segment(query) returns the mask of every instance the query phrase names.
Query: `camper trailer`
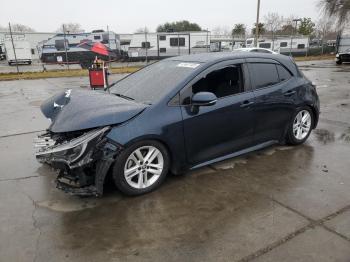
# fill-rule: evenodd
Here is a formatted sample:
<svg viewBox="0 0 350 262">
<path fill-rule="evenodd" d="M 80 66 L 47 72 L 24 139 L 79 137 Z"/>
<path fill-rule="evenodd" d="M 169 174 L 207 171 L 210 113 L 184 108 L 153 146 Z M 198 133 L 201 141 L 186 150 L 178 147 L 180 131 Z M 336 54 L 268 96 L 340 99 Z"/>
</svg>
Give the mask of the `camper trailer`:
<svg viewBox="0 0 350 262">
<path fill-rule="evenodd" d="M 71 63 L 80 64 L 84 68 L 89 67 L 97 55 L 94 53 L 78 45 L 84 42 L 94 43 L 95 42 L 100 42 L 104 44 L 114 51 L 118 55 L 120 56 L 120 40 L 118 35 L 112 32 L 106 32 L 102 30 L 97 30 L 90 33 L 66 34 L 60 33 L 51 38 L 43 43 L 43 45 L 39 48 L 41 53 L 41 58 L 42 62 L 49 63 Z M 97 56 L 107 61 L 108 57 L 103 57 L 100 55 Z"/>
<path fill-rule="evenodd" d="M 6 57 L 9 65 L 18 64 L 31 64 L 32 62 L 32 58 L 31 47 L 29 42 L 24 40 L 8 41 L 6 39 L 5 43 L 5 47 Z"/>
<path fill-rule="evenodd" d="M 306 37 L 301 37 L 297 36 L 297 37 L 290 38 L 292 37 L 285 37 L 281 38 L 277 37 L 276 39 L 272 40 L 268 38 L 262 38 L 258 40 L 258 47 L 273 50 L 271 51 L 277 52 L 283 54 L 289 54 L 291 53 L 295 55 L 300 54 L 306 53 L 308 48 L 309 48 L 309 39 Z M 254 47 L 254 38 L 248 38 L 245 43 L 247 48 L 249 48 Z"/>
<path fill-rule="evenodd" d="M 210 45 L 209 32 L 195 32 L 151 33 L 137 33 L 132 36 L 128 50 L 128 55 L 131 60 L 144 60 L 147 56 L 147 59 L 158 59 L 180 55 L 201 53 L 209 51 L 209 43 Z"/>
</svg>

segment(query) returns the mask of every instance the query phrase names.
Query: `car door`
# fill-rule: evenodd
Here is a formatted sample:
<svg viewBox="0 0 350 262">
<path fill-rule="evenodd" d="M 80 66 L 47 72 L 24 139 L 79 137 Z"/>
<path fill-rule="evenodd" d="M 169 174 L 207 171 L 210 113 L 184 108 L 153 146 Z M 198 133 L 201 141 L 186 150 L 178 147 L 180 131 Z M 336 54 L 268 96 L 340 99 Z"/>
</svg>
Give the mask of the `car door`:
<svg viewBox="0 0 350 262">
<path fill-rule="evenodd" d="M 252 144 L 253 136 L 254 119 L 252 111 L 252 106 L 254 102 L 254 96 L 249 84 L 247 70 L 243 59 L 223 62 L 211 67 L 198 76 L 185 87 L 180 94 L 180 99 L 183 121 L 184 135 L 187 157 L 189 164 L 195 164 L 202 163 L 247 147 Z M 218 98 L 215 105 L 198 107 L 198 110 L 193 110 L 191 103 L 191 96 L 198 91 L 202 91 L 213 92 Z M 218 91 L 225 77 L 219 74 L 224 70 L 229 71 L 230 69 L 239 71 L 240 76 L 238 81 L 239 89 L 231 93 L 222 90 Z M 231 79 L 229 90 L 236 88 L 235 79 Z M 209 83 L 210 87 L 205 85 Z"/>
<path fill-rule="evenodd" d="M 255 116 L 254 139 L 254 143 L 258 144 L 269 141 L 281 139 L 286 127 L 290 120 L 295 109 L 294 97 L 295 95 L 296 82 L 289 71 L 276 61 L 271 59 L 256 59 L 250 58 L 247 59 L 250 77 L 251 80 L 255 98 L 255 103 L 253 106 L 253 111 Z"/>
</svg>

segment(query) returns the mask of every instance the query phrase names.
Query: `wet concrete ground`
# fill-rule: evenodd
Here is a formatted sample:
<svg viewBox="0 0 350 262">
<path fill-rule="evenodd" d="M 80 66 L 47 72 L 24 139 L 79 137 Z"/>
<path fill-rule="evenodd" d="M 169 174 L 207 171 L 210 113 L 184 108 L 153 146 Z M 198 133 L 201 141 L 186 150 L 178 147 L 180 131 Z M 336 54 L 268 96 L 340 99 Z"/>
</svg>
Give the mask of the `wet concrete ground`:
<svg viewBox="0 0 350 262">
<path fill-rule="evenodd" d="M 319 125 L 305 144 L 297 147 L 277 146 L 210 166 L 181 176 L 170 176 L 160 189 L 150 194 L 138 197 L 125 197 L 111 187 L 103 198 L 80 198 L 67 195 L 55 188 L 53 170 L 34 161 L 32 141 L 38 131 L 45 129 L 49 123 L 40 115 L 39 106 L 42 100 L 64 88 L 87 88 L 88 78 L 67 78 L 0 82 L 0 250 L 0 261 L 350 261 L 350 64 L 336 67 L 332 61 L 301 63 L 301 70 L 317 84 L 322 108 Z"/>
</svg>

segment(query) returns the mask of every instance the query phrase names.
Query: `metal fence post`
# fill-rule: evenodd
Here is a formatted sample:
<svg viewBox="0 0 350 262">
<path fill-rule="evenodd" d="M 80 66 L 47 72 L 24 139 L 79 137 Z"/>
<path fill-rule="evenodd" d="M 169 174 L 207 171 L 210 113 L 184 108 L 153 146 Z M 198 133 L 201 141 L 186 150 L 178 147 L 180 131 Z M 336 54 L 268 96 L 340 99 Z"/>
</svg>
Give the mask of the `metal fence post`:
<svg viewBox="0 0 350 262">
<path fill-rule="evenodd" d="M 63 26 L 64 41 L 65 57 L 67 69 L 69 70 L 68 56 L 67 52 L 66 37 L 65 25 L 63 23 L 62 28 Z"/>
<path fill-rule="evenodd" d="M 148 62 L 148 48 L 147 37 L 147 33 L 146 26 L 144 32 L 145 30 L 145 51 L 146 61 L 146 65 Z"/>
<path fill-rule="evenodd" d="M 13 38 L 11 26 L 9 21 L 9 28 L 11 39 L 13 50 L 15 58 L 16 65 L 17 71 L 18 74 L 19 72 L 19 70 L 17 58 L 16 51 Z"/>
</svg>

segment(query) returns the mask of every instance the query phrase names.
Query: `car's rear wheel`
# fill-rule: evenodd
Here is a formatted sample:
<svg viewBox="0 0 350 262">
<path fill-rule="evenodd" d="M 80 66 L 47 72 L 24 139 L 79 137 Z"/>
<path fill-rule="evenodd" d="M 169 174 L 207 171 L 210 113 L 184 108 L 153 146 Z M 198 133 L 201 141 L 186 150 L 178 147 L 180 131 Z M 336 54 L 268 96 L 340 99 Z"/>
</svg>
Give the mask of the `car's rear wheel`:
<svg viewBox="0 0 350 262">
<path fill-rule="evenodd" d="M 306 141 L 310 134 L 314 123 L 314 117 L 312 112 L 309 108 L 304 108 L 298 109 L 294 116 L 292 121 L 288 129 L 287 137 L 287 141 L 289 144 L 296 145 L 304 143 Z"/>
<path fill-rule="evenodd" d="M 119 190 L 128 195 L 138 195 L 150 192 L 159 187 L 164 180 L 169 170 L 169 155 L 167 149 L 160 143 L 156 141 L 151 140 L 139 142 L 125 149 L 118 157 L 114 166 L 113 175 L 116 186 Z"/>
</svg>

